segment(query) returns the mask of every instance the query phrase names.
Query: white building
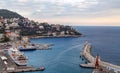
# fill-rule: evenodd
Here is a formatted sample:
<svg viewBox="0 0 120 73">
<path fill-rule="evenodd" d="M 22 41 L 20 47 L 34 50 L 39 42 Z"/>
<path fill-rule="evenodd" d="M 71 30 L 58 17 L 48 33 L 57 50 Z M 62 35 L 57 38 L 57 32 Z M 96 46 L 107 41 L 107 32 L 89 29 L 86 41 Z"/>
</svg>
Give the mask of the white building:
<svg viewBox="0 0 120 73">
<path fill-rule="evenodd" d="M 57 36 L 56 32 L 55 32 L 51 34 L 54 36 Z"/>
<path fill-rule="evenodd" d="M 65 35 L 65 31 L 61 31 L 63 32 L 60 32 L 60 35 Z"/>
<path fill-rule="evenodd" d="M 40 25 L 42 26 L 39 26 L 39 29 L 44 29 L 44 26 Z"/>
<path fill-rule="evenodd" d="M 18 23 L 14 22 L 8 26 L 12 27 L 19 27 Z"/>
<path fill-rule="evenodd" d="M 1 40 L 4 36 L 4 34 L 0 34 L 0 38 Z"/>
<path fill-rule="evenodd" d="M 3 25 L 0 21 L 0 26 L 4 26 Z"/>
</svg>

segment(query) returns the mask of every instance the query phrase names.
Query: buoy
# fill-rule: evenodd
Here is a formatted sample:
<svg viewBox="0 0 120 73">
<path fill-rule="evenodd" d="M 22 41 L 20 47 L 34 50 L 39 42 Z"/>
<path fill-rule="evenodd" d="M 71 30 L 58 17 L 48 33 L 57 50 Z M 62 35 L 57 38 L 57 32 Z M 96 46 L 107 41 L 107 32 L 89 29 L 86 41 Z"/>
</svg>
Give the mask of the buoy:
<svg viewBox="0 0 120 73">
<path fill-rule="evenodd" d="M 81 56 L 80 57 L 81 59 Z"/>
<path fill-rule="evenodd" d="M 82 57 L 82 62 L 84 60 Z"/>
</svg>

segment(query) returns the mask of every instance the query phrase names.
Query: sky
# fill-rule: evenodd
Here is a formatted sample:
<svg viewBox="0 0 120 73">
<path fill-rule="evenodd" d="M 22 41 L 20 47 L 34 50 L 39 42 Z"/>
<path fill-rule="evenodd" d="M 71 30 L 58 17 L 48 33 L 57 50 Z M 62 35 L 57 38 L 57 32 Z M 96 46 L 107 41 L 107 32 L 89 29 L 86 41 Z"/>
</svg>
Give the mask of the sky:
<svg viewBox="0 0 120 73">
<path fill-rule="evenodd" d="M 90 26 L 120 26 L 120 0 L 0 0 L 0 9 L 7 9 L 18 13 L 25 17 L 30 19 L 33 20 L 41 22 L 47 22 L 51 24 L 53 23 L 56 24 L 73 25 Z"/>
</svg>

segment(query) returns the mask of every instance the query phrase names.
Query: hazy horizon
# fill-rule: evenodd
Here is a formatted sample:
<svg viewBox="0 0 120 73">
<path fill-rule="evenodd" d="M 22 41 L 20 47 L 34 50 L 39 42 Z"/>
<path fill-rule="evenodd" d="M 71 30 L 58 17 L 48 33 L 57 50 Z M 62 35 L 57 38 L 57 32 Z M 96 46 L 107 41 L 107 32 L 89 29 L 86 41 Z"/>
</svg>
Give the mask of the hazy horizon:
<svg viewBox="0 0 120 73">
<path fill-rule="evenodd" d="M 36 21 L 43 22 L 47 22 L 51 24 L 53 23 L 58 24 L 63 24 L 82 26 L 120 26 L 120 20 L 119 22 L 120 16 L 120 0 L 87 0 L 54 0 L 0 0 L 0 9 L 7 9 L 18 13 L 22 15 L 23 16 Z"/>
</svg>

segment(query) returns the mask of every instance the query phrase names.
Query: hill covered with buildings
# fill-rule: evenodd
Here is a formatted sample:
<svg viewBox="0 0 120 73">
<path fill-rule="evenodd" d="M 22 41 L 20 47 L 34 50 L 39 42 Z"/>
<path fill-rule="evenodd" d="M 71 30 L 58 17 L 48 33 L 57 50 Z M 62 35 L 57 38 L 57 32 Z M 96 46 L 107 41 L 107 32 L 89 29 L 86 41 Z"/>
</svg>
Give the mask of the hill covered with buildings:
<svg viewBox="0 0 120 73">
<path fill-rule="evenodd" d="M 11 41 L 14 38 L 12 37 L 20 38 L 22 36 L 35 37 L 39 37 L 37 38 L 42 37 L 64 37 L 77 36 L 81 36 L 82 34 L 80 33 L 75 29 L 70 26 L 66 26 L 58 24 L 50 24 L 46 22 L 41 23 L 33 21 L 34 20 L 29 20 L 28 18 L 24 18 L 24 17 L 20 15 L 15 12 L 9 11 L 10 10 L 1 9 L 0 12 L 0 38 L 4 37 L 3 36 L 4 33 L 7 36 L 5 37 L 9 37 Z"/>
</svg>

